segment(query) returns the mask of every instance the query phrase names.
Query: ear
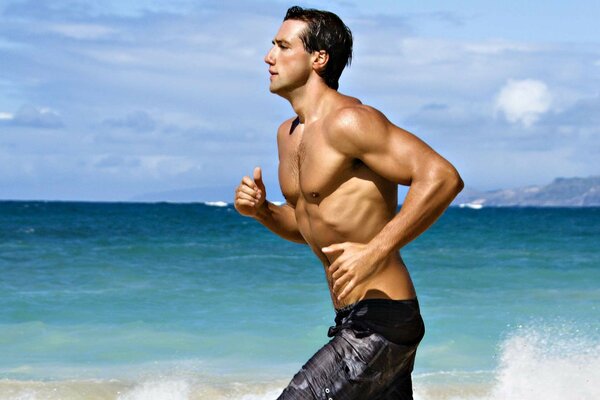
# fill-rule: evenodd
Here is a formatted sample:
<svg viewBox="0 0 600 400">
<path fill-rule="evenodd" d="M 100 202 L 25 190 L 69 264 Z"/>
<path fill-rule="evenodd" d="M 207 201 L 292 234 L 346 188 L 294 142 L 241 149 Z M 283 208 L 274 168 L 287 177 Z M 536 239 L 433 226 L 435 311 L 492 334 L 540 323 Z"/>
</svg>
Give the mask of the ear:
<svg viewBox="0 0 600 400">
<path fill-rule="evenodd" d="M 324 50 L 319 50 L 321 51 L 316 51 L 313 53 L 314 57 L 313 66 L 314 70 L 319 73 L 320 72 L 324 70 L 329 59 L 329 54 Z"/>
</svg>

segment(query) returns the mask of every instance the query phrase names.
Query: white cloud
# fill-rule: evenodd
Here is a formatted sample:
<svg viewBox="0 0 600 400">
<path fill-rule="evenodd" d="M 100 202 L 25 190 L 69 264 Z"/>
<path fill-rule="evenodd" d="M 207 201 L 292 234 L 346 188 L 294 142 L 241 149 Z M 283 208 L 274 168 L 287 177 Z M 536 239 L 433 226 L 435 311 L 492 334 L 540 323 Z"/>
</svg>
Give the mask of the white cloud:
<svg viewBox="0 0 600 400">
<path fill-rule="evenodd" d="M 168 179 L 181 174 L 192 172 L 199 167 L 201 163 L 196 158 L 185 156 L 157 155 L 123 156 L 124 155 L 102 155 L 93 157 L 92 165 L 94 170 L 100 170 L 104 173 L 116 174 L 116 175 L 133 177 L 139 179 Z"/>
<path fill-rule="evenodd" d="M 134 64 L 140 60 L 131 54 L 131 52 L 119 50 L 114 50 L 110 49 L 106 50 L 88 50 L 86 49 L 81 52 L 93 58 L 98 61 L 105 63 L 114 64 Z"/>
<path fill-rule="evenodd" d="M 37 128 L 59 128 L 64 126 L 59 113 L 47 107 L 35 107 L 31 105 L 24 105 L 15 114 L 4 112 L 0 112 L 0 123 L 4 126 L 19 126 Z"/>
<path fill-rule="evenodd" d="M 445 40 L 433 39 L 427 38 L 410 37 L 401 40 L 398 44 L 401 54 L 407 57 L 407 62 L 419 65 L 429 65 L 441 62 L 446 62 L 459 59 L 460 55 L 456 51 L 455 45 Z"/>
<path fill-rule="evenodd" d="M 134 131 L 141 132 L 148 132 L 152 131 L 157 127 L 157 123 L 153 116 L 148 113 L 144 111 L 136 111 L 130 113 L 124 117 L 118 118 L 112 118 L 104 120 L 103 124 L 110 127 L 119 128 L 125 128 L 130 129 Z"/>
<path fill-rule="evenodd" d="M 507 120 L 512 123 L 520 123 L 527 127 L 529 127 L 537 121 L 541 115 L 549 111 L 552 103 L 552 96 L 546 84 L 542 81 L 529 79 L 523 80 L 509 80 L 500 91 L 496 98 L 495 105 L 495 110 L 503 113 Z"/>
<path fill-rule="evenodd" d="M 466 148 L 457 159 L 461 165 L 457 165 L 465 182 L 469 182 L 469 186 L 484 190 L 491 190 L 501 188 L 508 188 L 546 183 L 558 176 L 587 176 L 592 174 L 591 169 L 573 155 L 581 155 L 577 149 L 569 146 L 544 150 L 531 149 L 527 150 L 512 149 L 508 151 L 504 149 L 490 149 L 486 151 L 474 151 Z M 479 173 L 480 166 L 484 166 L 485 174 Z M 513 173 L 507 174 L 507 168 Z"/>
<path fill-rule="evenodd" d="M 97 24 L 88 24 L 83 23 L 79 24 L 63 24 L 51 25 L 49 28 L 50 31 L 57 33 L 70 38 L 83 40 L 88 39 L 98 39 L 107 37 L 117 32 L 115 29 L 105 26 Z"/>
<path fill-rule="evenodd" d="M 477 42 L 465 44 L 464 49 L 468 52 L 476 54 L 489 55 L 494 55 L 509 51 L 516 52 L 529 52 L 537 50 L 538 48 L 530 44 L 517 43 L 505 41 L 490 41 L 486 42 Z"/>
</svg>

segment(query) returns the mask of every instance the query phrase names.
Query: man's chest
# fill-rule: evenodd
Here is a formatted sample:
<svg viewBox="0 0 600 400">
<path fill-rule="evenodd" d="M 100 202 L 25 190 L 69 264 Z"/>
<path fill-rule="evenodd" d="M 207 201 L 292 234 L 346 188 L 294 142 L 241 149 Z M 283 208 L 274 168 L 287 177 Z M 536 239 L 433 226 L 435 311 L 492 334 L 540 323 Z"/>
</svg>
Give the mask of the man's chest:
<svg viewBox="0 0 600 400">
<path fill-rule="evenodd" d="M 319 202 L 334 191 L 350 175 L 353 163 L 350 158 L 340 153 L 328 143 L 323 132 L 315 129 L 302 130 L 295 131 L 286 139 L 285 146 L 280 153 L 279 178 L 282 191 L 288 202 L 295 204 L 300 197 L 309 202 Z"/>
</svg>

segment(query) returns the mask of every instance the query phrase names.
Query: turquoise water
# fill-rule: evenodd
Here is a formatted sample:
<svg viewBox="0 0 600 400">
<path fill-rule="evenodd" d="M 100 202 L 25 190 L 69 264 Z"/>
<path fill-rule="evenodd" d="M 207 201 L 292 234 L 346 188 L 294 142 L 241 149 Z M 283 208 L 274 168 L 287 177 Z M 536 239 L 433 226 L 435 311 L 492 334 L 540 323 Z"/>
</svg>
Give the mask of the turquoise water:
<svg viewBox="0 0 600 400">
<path fill-rule="evenodd" d="M 0 398 L 52 398 L 57 388 L 69 392 L 61 398 L 182 398 L 272 399 L 291 376 L 327 339 L 326 332 L 334 318 L 322 267 L 306 247 L 281 240 L 252 220 L 239 216 L 231 206 L 217 207 L 200 204 L 132 204 L 35 202 L 0 202 Z M 537 398 L 520 396 L 519 376 L 527 373 L 537 395 L 568 376 L 571 396 L 573 379 L 581 379 L 582 393 L 574 398 L 598 398 L 600 387 L 600 267 L 600 209 L 451 209 L 428 231 L 402 251 L 415 283 L 428 332 L 418 351 L 414 375 L 416 398 L 484 398 Z M 560 398 L 562 386 L 549 392 L 545 398 Z"/>
</svg>

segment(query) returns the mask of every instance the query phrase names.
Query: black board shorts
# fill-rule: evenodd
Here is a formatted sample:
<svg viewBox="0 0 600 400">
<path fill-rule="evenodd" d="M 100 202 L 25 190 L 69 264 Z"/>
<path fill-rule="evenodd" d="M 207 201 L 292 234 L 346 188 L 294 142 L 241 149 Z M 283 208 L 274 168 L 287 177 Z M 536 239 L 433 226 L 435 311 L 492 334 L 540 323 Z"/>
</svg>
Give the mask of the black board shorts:
<svg viewBox="0 0 600 400">
<path fill-rule="evenodd" d="M 417 347 L 424 335 L 425 331 L 417 299 L 406 300 L 366 299 L 336 311 L 335 326 L 329 329 L 328 336 L 333 338 L 312 357 L 293 378 L 277 400 L 315 399 L 322 400 L 403 400 L 413 399 L 411 378 Z"/>
</svg>

